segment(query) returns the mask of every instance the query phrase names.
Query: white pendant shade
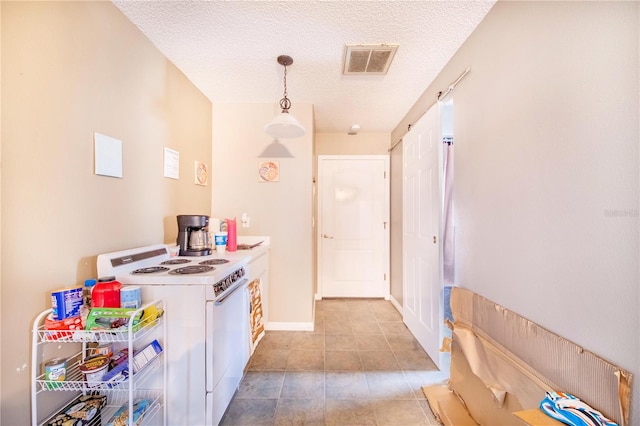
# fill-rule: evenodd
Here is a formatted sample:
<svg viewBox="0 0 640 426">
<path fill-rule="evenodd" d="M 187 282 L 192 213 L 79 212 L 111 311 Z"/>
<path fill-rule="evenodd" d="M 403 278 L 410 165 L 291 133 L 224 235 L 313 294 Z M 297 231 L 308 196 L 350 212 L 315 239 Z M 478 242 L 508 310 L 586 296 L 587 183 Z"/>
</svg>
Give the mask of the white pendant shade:
<svg viewBox="0 0 640 426">
<path fill-rule="evenodd" d="M 272 121 L 264 126 L 265 133 L 274 138 L 297 138 L 303 136 L 306 130 L 289 112 L 281 112 L 280 114 L 276 115 Z"/>
</svg>

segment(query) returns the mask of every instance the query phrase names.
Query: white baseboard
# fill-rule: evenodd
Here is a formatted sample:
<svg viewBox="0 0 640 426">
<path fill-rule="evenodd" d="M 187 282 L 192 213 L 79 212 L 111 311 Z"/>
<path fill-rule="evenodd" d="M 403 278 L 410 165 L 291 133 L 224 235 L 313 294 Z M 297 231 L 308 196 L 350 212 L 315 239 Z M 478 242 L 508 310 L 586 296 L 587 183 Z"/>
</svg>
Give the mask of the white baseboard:
<svg viewBox="0 0 640 426">
<path fill-rule="evenodd" d="M 399 302 L 392 296 L 390 296 L 389 299 L 392 304 L 402 316 L 403 313 L 403 308 Z"/>
<path fill-rule="evenodd" d="M 266 330 L 275 331 L 314 331 L 314 326 L 313 322 L 268 322 L 264 325 Z"/>
<path fill-rule="evenodd" d="M 321 300 L 323 300 L 323 298 L 319 293 L 315 293 L 315 295 L 314 297 L 316 301 Z M 385 300 L 390 300 L 391 298 L 392 297 L 388 294 L 382 297 Z M 348 299 L 352 299 L 352 297 L 346 297 L 334 296 L 338 298 Z M 358 297 L 353 297 L 354 299 Z"/>
</svg>

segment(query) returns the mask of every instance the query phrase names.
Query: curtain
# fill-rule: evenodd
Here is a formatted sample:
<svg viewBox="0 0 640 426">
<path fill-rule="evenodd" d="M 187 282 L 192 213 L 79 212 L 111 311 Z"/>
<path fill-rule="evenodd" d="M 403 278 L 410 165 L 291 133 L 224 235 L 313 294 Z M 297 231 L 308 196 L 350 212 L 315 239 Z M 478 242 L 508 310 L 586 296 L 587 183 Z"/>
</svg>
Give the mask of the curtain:
<svg viewBox="0 0 640 426">
<path fill-rule="evenodd" d="M 454 221 L 453 190 L 454 164 L 453 137 L 443 137 L 443 141 L 445 145 L 443 152 L 444 188 L 443 209 L 443 278 L 445 286 L 453 285 L 455 281 L 455 272 Z"/>
</svg>

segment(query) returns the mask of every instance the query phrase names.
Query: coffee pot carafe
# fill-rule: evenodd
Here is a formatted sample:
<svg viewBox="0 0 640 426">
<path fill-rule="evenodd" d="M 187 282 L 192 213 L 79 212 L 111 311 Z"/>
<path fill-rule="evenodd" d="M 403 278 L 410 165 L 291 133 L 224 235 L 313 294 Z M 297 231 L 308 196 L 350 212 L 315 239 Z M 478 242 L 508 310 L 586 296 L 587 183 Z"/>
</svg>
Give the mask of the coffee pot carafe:
<svg viewBox="0 0 640 426">
<path fill-rule="evenodd" d="M 211 246 L 209 240 L 209 236 L 208 231 L 201 229 L 197 230 L 192 230 L 189 235 L 189 241 L 188 248 L 192 250 L 200 250 L 212 247 Z"/>
<path fill-rule="evenodd" d="M 211 244 L 209 238 L 209 233 L 208 229 L 209 221 L 209 216 L 199 215 L 177 215 L 178 229 L 178 234 L 177 243 L 180 248 L 179 256 L 205 256 L 211 254 Z"/>
</svg>

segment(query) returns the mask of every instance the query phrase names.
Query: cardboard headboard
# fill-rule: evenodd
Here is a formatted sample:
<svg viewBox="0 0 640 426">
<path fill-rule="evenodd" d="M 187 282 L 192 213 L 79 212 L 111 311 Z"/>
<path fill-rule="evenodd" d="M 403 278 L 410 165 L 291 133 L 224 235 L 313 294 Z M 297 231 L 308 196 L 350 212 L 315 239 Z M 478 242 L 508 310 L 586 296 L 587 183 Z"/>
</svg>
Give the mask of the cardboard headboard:
<svg viewBox="0 0 640 426">
<path fill-rule="evenodd" d="M 547 390 L 569 392 L 622 426 L 628 425 L 632 374 L 612 364 L 566 339 L 551 332 L 507 309 L 477 294 L 463 288 L 453 287 L 451 294 L 451 307 L 454 320 L 451 350 L 451 372 L 450 387 L 463 401 L 472 417 L 480 424 L 508 424 L 513 421 L 512 412 L 537 408 Z"/>
</svg>

